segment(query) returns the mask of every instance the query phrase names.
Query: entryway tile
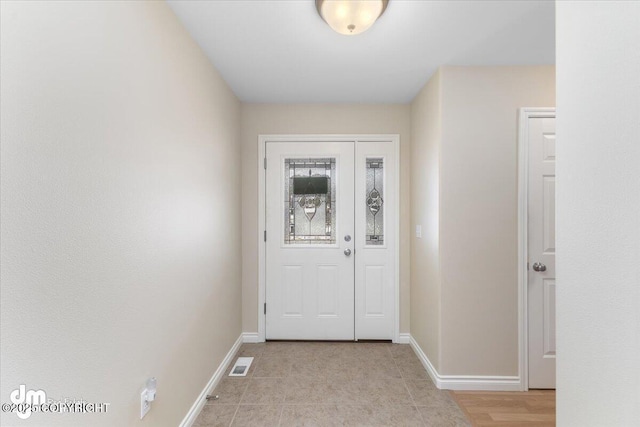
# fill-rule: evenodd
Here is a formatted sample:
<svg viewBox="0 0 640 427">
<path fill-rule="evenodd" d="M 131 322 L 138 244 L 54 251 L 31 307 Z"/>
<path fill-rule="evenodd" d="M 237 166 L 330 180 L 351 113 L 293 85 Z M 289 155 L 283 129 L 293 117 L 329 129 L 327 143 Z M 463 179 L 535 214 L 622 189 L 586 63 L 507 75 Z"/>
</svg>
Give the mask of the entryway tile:
<svg viewBox="0 0 640 427">
<path fill-rule="evenodd" d="M 282 410 L 282 405 L 248 405 L 240 404 L 233 420 L 232 426 L 247 427 L 271 427 L 278 426 Z"/>
<path fill-rule="evenodd" d="M 267 357 L 263 355 L 255 364 L 255 369 L 253 373 L 253 377 L 258 378 L 281 378 L 288 377 L 290 373 L 292 360 L 288 357 L 282 356 Z"/>
<path fill-rule="evenodd" d="M 428 374 L 421 363 L 417 358 L 405 358 L 401 357 L 395 359 L 397 365 L 403 378 L 408 380 L 425 379 L 429 378 Z"/>
<path fill-rule="evenodd" d="M 231 423 L 238 407 L 238 405 L 230 405 L 225 404 L 221 405 L 205 405 L 198 417 L 192 427 L 228 427 Z"/>
<path fill-rule="evenodd" d="M 421 414 L 426 426 L 429 427 L 471 427 L 471 423 L 466 418 L 457 405 L 454 407 L 442 407 L 438 408 L 434 407 L 418 407 L 418 410 Z"/>
<path fill-rule="evenodd" d="M 436 426 L 466 427 L 470 425 L 462 411 L 448 391 L 438 390 L 409 346 L 372 343 L 318 343 L 277 342 L 262 344 L 244 344 L 240 350 L 243 356 L 255 357 L 248 378 L 223 378 L 212 394 L 220 395 L 219 400 L 207 402 L 194 427 L 231 426 L 285 426 Z"/>
<path fill-rule="evenodd" d="M 207 405 L 230 404 L 239 404 L 249 382 L 248 378 L 235 378 L 225 377 L 220 382 L 211 395 L 218 395 L 220 399 L 207 401 Z"/>
<path fill-rule="evenodd" d="M 286 379 L 282 378 L 251 378 L 241 401 L 241 404 L 280 404 L 284 402 L 286 390 Z"/>
</svg>

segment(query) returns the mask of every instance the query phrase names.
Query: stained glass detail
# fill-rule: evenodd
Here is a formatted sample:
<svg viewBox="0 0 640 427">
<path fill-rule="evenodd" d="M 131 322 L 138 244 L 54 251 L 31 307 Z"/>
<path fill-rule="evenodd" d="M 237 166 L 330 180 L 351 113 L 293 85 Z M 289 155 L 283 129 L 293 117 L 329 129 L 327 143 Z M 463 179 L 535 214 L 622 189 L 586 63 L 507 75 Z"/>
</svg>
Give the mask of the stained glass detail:
<svg viewBox="0 0 640 427">
<path fill-rule="evenodd" d="M 384 163 L 382 158 L 366 158 L 366 165 L 366 245 L 380 245 L 384 244 L 384 202 L 383 198 L 384 174 Z"/>
<path fill-rule="evenodd" d="M 284 217 L 284 244 L 332 244 L 336 243 L 335 234 L 335 226 L 336 214 L 335 210 L 336 184 L 335 175 L 336 171 L 335 158 L 310 158 L 306 159 L 284 159 L 285 196 Z"/>
</svg>

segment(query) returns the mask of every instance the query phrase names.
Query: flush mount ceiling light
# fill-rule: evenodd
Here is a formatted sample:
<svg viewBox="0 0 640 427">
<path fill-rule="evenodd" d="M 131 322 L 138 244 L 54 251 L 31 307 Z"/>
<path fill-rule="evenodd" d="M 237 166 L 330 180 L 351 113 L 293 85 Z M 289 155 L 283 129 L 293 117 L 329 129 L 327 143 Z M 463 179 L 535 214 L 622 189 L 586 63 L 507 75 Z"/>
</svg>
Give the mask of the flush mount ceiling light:
<svg viewBox="0 0 640 427">
<path fill-rule="evenodd" d="M 384 12 L 388 4 L 388 0 L 316 0 L 316 5 L 318 12 L 323 19 L 332 29 L 341 34 L 348 35 L 354 35 L 359 34 L 367 30 Z"/>
</svg>

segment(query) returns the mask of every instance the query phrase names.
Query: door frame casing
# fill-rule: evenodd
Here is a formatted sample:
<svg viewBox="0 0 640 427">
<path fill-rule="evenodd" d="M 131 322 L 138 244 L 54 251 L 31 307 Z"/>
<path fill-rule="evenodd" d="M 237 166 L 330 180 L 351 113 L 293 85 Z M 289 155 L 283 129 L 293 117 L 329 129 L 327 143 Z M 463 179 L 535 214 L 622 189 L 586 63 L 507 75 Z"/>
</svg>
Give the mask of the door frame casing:
<svg viewBox="0 0 640 427">
<path fill-rule="evenodd" d="M 536 118 L 556 118 L 556 109 L 551 107 L 545 108 L 536 108 L 527 107 L 518 109 L 518 241 L 518 306 L 519 366 L 520 390 L 525 391 L 529 390 L 528 329 L 528 270 L 527 266 L 528 260 L 528 190 L 529 158 L 528 154 L 529 144 L 529 119 Z"/>
<path fill-rule="evenodd" d="M 400 302 L 399 287 L 400 261 L 399 257 L 400 239 L 400 214 L 399 210 L 400 204 L 400 138 L 399 134 L 302 134 L 280 135 L 260 134 L 258 138 L 258 157 L 257 161 L 258 175 L 258 210 L 259 214 L 258 231 L 258 305 L 257 309 L 258 315 L 258 342 L 266 342 L 266 335 L 264 305 L 266 301 L 266 243 L 264 239 L 264 233 L 266 229 L 266 201 L 265 197 L 266 189 L 265 168 L 266 142 L 353 142 L 354 146 L 361 142 L 386 142 L 394 144 L 396 175 L 395 189 L 397 196 L 394 208 L 395 217 L 396 239 L 394 262 L 395 266 L 394 285 L 395 291 L 394 312 L 394 324 L 393 343 L 400 343 L 399 322 L 400 317 L 399 308 Z"/>
</svg>

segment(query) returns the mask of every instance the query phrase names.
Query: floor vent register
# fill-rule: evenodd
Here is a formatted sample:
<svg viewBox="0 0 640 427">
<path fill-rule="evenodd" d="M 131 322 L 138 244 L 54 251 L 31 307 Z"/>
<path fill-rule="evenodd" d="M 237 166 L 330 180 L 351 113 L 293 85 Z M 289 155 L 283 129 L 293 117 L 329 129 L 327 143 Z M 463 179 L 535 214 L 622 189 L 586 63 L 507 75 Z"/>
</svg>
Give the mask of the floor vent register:
<svg viewBox="0 0 640 427">
<path fill-rule="evenodd" d="M 229 374 L 229 376 L 246 376 L 249 369 L 253 361 L 254 357 L 239 357 L 236 361 L 234 365 Z"/>
</svg>

